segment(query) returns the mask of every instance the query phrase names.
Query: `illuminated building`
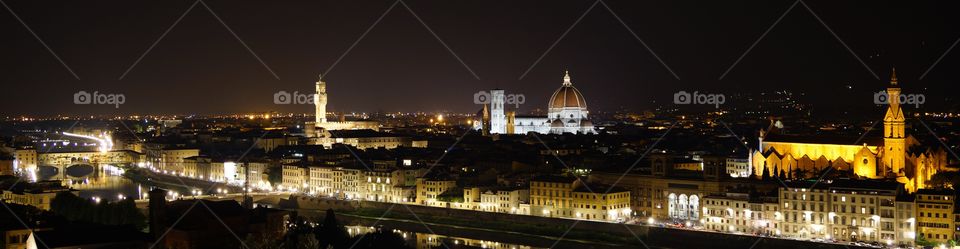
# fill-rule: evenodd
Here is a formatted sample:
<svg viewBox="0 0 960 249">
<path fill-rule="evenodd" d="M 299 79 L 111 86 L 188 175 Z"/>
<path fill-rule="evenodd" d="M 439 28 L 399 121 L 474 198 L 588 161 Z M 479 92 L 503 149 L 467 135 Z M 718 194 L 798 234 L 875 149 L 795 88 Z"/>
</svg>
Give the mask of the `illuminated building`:
<svg viewBox="0 0 960 249">
<path fill-rule="evenodd" d="M 454 190 L 457 186 L 456 181 L 445 177 L 428 177 L 416 178 L 416 203 L 421 205 L 434 206 L 446 206 L 446 202 L 440 201 L 439 197 L 449 190 Z"/>
<path fill-rule="evenodd" d="M 316 93 L 314 97 L 315 113 L 315 121 L 305 123 L 305 132 L 311 140 L 311 144 L 315 144 L 322 145 L 329 148 L 336 143 L 349 144 L 359 149 L 374 148 L 395 148 L 400 146 L 411 147 L 414 143 L 411 138 L 395 135 L 388 133 L 379 132 L 380 126 L 379 122 L 367 120 L 353 121 L 347 121 L 345 115 L 341 115 L 339 121 L 331 121 L 327 119 L 327 99 L 326 82 L 319 78 L 316 84 Z M 275 148 L 278 144 L 263 144 L 263 148 Z M 291 144 L 289 140 L 275 141 L 280 143 Z M 419 143 L 416 145 L 423 145 Z"/>
<path fill-rule="evenodd" d="M 897 208 L 909 209 L 911 202 L 903 199 L 902 185 L 897 182 L 861 180 L 834 180 L 830 182 L 803 182 L 779 189 L 780 206 L 783 217 L 781 225 L 784 236 L 806 239 L 831 239 L 839 241 L 862 241 L 886 244 L 913 245 L 913 228 L 902 226 L 916 219 L 912 212 L 904 212 Z"/>
<path fill-rule="evenodd" d="M 318 76 L 319 78 L 315 84 L 316 94 L 314 95 L 315 119 L 313 122 L 306 122 L 305 127 L 305 133 L 310 137 L 322 137 L 322 132 L 332 130 L 370 129 L 377 131 L 380 126 L 378 122 L 366 120 L 360 121 L 346 121 L 342 115 L 339 121 L 331 121 L 327 119 L 327 109 L 328 99 L 326 87 L 326 82 L 322 81 L 322 76 Z"/>
<path fill-rule="evenodd" d="M 416 182 L 405 182 L 404 170 L 394 169 L 387 169 L 385 170 L 365 170 L 363 173 L 366 179 L 364 186 L 360 190 L 360 198 L 370 201 L 400 203 L 413 202 L 415 197 L 414 192 Z M 422 170 L 413 170 L 417 172 L 422 172 Z"/>
<path fill-rule="evenodd" d="M 290 191 L 296 191 L 303 190 L 305 185 L 307 186 L 309 175 L 308 169 L 303 167 L 292 165 L 282 165 L 282 182 L 280 186 L 281 190 Z"/>
<path fill-rule="evenodd" d="M 915 226 L 916 221 L 924 219 L 914 213 L 915 204 L 911 195 L 906 194 L 900 183 L 889 181 L 857 180 L 833 180 L 822 182 L 809 181 L 799 182 L 786 182 L 787 186 L 779 188 L 776 197 L 750 196 L 744 193 L 734 193 L 712 194 L 704 197 L 704 213 L 702 221 L 706 229 L 722 232 L 783 236 L 783 237 L 807 240 L 832 240 L 840 242 L 867 242 L 906 247 L 913 246 L 919 228 Z M 949 210 L 944 209 L 936 210 L 942 213 L 939 223 L 946 224 L 952 222 L 952 205 Z M 949 227 L 938 231 L 942 239 L 953 234 Z M 921 205 L 918 198 L 916 205 Z"/>
<path fill-rule="evenodd" d="M 874 179 L 885 178 L 895 178 L 906 185 L 906 189 L 912 192 L 925 187 L 928 180 L 936 173 L 948 164 L 946 150 L 931 150 L 907 153 L 911 148 L 920 144 L 917 139 L 905 133 L 905 118 L 899 102 L 901 91 L 894 71 L 886 92 L 889 103 L 883 119 L 883 139 L 868 137 L 862 139 L 843 137 L 815 137 L 793 136 L 778 134 L 772 125 L 770 130 L 760 132 L 760 149 L 754 152 L 752 165 L 754 172 L 768 171 L 770 175 L 776 175 L 775 168 L 790 172 L 796 169 L 801 169 L 808 172 L 818 172 L 829 167 L 842 170 L 848 170 L 860 176 Z M 863 144 L 851 144 L 861 140 Z"/>
<path fill-rule="evenodd" d="M 466 207 L 470 209 L 488 212 L 494 212 L 516 214 L 529 214 L 529 189 L 496 187 L 485 188 L 477 187 L 464 188 L 464 202 Z"/>
<path fill-rule="evenodd" d="M 726 173 L 733 177 L 749 177 L 752 172 L 749 158 L 739 158 L 731 157 L 726 159 Z"/>
<path fill-rule="evenodd" d="M 505 112 L 505 104 L 510 104 L 503 90 L 496 89 L 489 91 L 489 108 L 485 105 L 482 117 L 474 123 L 475 129 L 489 129 L 489 134 L 525 134 L 532 132 L 543 134 L 582 133 L 596 133 L 594 126 L 588 117 L 589 113 L 585 99 L 580 91 L 573 85 L 569 73 L 565 72 L 562 85 L 551 95 L 547 108 L 547 116 L 523 116 L 517 115 L 513 112 Z"/>
<path fill-rule="evenodd" d="M 246 162 L 237 164 L 237 176 L 235 180 L 236 184 L 244 184 L 251 188 L 261 188 L 269 186 L 268 172 L 267 171 L 271 164 L 267 162 Z"/>
<path fill-rule="evenodd" d="M 321 136 L 316 139 L 316 143 L 329 148 L 338 143 L 349 145 L 362 150 L 373 148 L 382 148 L 391 149 L 399 147 L 413 147 L 413 142 L 412 138 L 389 133 L 366 129 L 360 129 L 358 130 L 327 130 L 320 132 Z"/>
<path fill-rule="evenodd" d="M 41 210 L 49 211 L 51 208 L 51 201 L 58 193 L 65 192 L 76 194 L 75 190 L 62 186 L 60 181 L 43 181 L 34 183 L 21 183 L 11 186 L 11 189 L 0 190 L 0 201 L 22 205 L 31 206 Z"/>
<path fill-rule="evenodd" d="M 164 149 L 160 152 L 161 158 L 161 165 L 171 164 L 176 165 L 174 164 L 182 163 L 184 158 L 186 158 L 199 155 L 199 148 L 168 148 Z"/>
<path fill-rule="evenodd" d="M 530 211 L 532 215 L 551 217 L 574 218 L 578 219 L 612 221 L 623 220 L 632 216 L 632 210 L 630 204 L 630 193 L 627 189 L 597 184 L 588 184 L 576 177 L 550 176 L 539 176 L 530 180 Z"/>
<path fill-rule="evenodd" d="M 581 181 L 578 178 L 557 176 L 539 176 L 530 180 L 530 196 L 531 214 L 534 215 L 550 217 L 574 217 L 572 209 L 573 198 L 571 193 Z"/>
<path fill-rule="evenodd" d="M 632 215 L 632 210 L 630 207 L 630 192 L 622 188 L 611 186 L 595 184 L 585 184 L 578 187 L 572 191 L 571 196 L 573 197 L 572 204 L 574 214 L 573 218 L 589 220 L 616 221 L 620 222 L 628 220 Z"/>
<path fill-rule="evenodd" d="M 183 164 L 186 158 L 195 157 L 200 155 L 199 148 L 191 148 L 169 147 L 165 145 L 156 144 L 146 145 L 145 154 L 149 162 L 150 162 L 154 165 L 158 165 L 160 170 L 165 170 L 175 172 L 183 171 Z"/>
<path fill-rule="evenodd" d="M 38 155 L 36 149 L 32 147 L 22 147 L 16 149 L 14 153 L 14 159 L 15 157 L 14 165 L 14 169 L 25 172 L 35 171 L 38 164 Z"/>
<path fill-rule="evenodd" d="M 904 247 L 913 245 L 917 234 L 916 219 L 917 215 L 916 210 L 915 195 L 904 195 L 898 197 L 896 201 L 896 220 L 895 229 L 896 231 L 895 236 L 901 239 L 895 243 L 899 246 Z"/>
<path fill-rule="evenodd" d="M 706 195 L 703 199 L 703 215 L 701 219 L 701 223 L 705 229 L 721 232 L 731 232 L 749 234 L 768 235 L 766 236 L 779 235 L 782 216 L 779 210 L 779 204 L 776 197 L 756 196 L 751 196 L 745 193 L 725 193 L 721 194 Z"/>
<path fill-rule="evenodd" d="M 309 182 L 310 192 L 319 195 L 326 196 L 330 196 L 334 195 L 336 190 L 333 183 L 334 181 L 334 176 L 335 166 L 308 166 L 309 176 Z"/>
<path fill-rule="evenodd" d="M 955 195 L 953 190 L 944 190 L 922 189 L 916 192 L 916 232 L 917 236 L 922 236 L 926 240 L 938 244 L 942 244 L 954 239 L 955 225 L 954 215 Z"/>
<path fill-rule="evenodd" d="M 723 193 L 739 185 L 752 183 L 746 178 L 738 178 L 730 179 L 726 172 L 726 157 L 711 155 L 703 156 L 703 162 L 691 162 L 676 164 L 673 155 L 665 153 L 652 153 L 647 155 L 641 167 L 650 171 L 637 171 L 629 173 L 593 171 L 589 177 L 590 181 L 602 184 L 615 184 L 630 191 L 631 197 L 631 209 L 635 216 L 644 217 L 650 217 L 660 220 L 669 220 L 699 222 L 702 215 L 702 198 L 707 195 Z M 774 188 L 759 184 L 757 188 Z M 691 170 L 681 170 L 676 167 L 686 168 Z"/>
<path fill-rule="evenodd" d="M 227 183 L 235 185 L 243 185 L 247 178 L 247 167 L 252 167 L 252 171 L 249 172 L 251 179 L 251 184 L 263 184 L 263 178 L 262 174 L 266 170 L 267 164 L 262 162 L 238 163 L 220 158 L 213 158 L 206 156 L 194 156 L 182 159 L 182 163 L 177 163 L 175 167 L 167 167 L 166 174 L 175 175 L 181 177 L 191 178 L 209 181 Z"/>
<path fill-rule="evenodd" d="M 337 198 L 348 199 L 354 199 L 360 197 L 362 185 L 361 177 L 364 175 L 361 169 L 353 167 L 340 167 L 335 170 L 333 175 L 334 177 L 333 182 Z"/>
<path fill-rule="evenodd" d="M 425 169 L 401 169 L 390 167 L 385 168 L 376 166 L 373 170 L 357 167 L 351 164 L 347 165 L 339 165 L 332 163 L 328 165 L 320 165 L 308 166 L 306 170 L 307 176 L 300 176 L 294 170 L 289 170 L 291 178 L 306 177 L 306 187 L 299 190 L 305 193 L 322 196 L 328 196 L 351 199 L 360 199 L 370 201 L 400 203 L 411 202 L 415 200 L 414 190 L 416 183 L 410 175 L 420 175 Z M 291 180 L 290 184 L 295 184 L 295 180 Z"/>
</svg>

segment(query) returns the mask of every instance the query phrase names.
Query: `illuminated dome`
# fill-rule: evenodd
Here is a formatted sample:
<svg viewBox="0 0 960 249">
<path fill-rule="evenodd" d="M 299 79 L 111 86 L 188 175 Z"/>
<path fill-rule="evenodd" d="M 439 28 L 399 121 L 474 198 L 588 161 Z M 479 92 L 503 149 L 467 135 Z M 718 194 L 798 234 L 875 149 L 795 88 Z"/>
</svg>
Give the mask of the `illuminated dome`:
<svg viewBox="0 0 960 249">
<path fill-rule="evenodd" d="M 549 101 L 548 108 L 581 108 L 586 109 L 587 107 L 586 102 L 582 94 L 573 86 L 568 72 L 565 72 L 563 85 L 557 90 L 553 94 Z"/>
</svg>

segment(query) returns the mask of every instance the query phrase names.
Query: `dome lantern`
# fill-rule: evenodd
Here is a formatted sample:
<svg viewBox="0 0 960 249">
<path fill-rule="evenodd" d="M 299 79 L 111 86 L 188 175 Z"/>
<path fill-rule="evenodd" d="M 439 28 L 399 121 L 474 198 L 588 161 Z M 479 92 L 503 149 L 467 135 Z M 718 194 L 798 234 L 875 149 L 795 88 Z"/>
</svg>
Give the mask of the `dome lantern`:
<svg viewBox="0 0 960 249">
<path fill-rule="evenodd" d="M 581 108 L 586 109 L 586 103 L 585 99 L 578 89 L 577 89 L 572 85 L 571 78 L 568 71 L 565 71 L 565 75 L 563 78 L 563 85 L 558 89 L 552 95 L 548 104 L 548 108 L 554 108 L 558 109 L 567 108 Z"/>
</svg>

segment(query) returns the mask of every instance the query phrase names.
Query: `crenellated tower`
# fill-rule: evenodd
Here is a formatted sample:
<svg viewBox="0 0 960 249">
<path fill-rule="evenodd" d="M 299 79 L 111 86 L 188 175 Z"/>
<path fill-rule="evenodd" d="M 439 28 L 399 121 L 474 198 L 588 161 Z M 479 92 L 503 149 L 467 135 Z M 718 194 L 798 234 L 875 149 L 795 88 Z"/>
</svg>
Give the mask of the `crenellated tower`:
<svg viewBox="0 0 960 249">
<path fill-rule="evenodd" d="M 321 74 L 318 80 L 315 85 L 316 89 L 316 93 L 314 97 L 315 113 L 315 121 L 317 125 L 327 122 L 326 115 L 327 96 L 326 89 L 326 84 L 323 80 Z"/>
</svg>

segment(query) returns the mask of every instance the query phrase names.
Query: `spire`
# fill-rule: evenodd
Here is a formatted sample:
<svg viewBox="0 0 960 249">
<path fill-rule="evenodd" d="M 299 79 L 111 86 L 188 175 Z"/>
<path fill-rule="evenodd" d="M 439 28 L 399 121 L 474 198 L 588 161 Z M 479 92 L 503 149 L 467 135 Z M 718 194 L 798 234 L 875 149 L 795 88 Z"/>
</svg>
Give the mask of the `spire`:
<svg viewBox="0 0 960 249">
<path fill-rule="evenodd" d="M 895 68 L 893 68 L 890 82 L 892 86 L 894 86 L 898 85 L 898 81 L 897 79 L 896 72 Z"/>
<path fill-rule="evenodd" d="M 563 83 L 564 86 L 570 86 L 572 85 L 571 78 L 569 75 L 569 71 L 567 70 L 565 70 L 565 76 L 563 78 L 564 82 Z"/>
</svg>

